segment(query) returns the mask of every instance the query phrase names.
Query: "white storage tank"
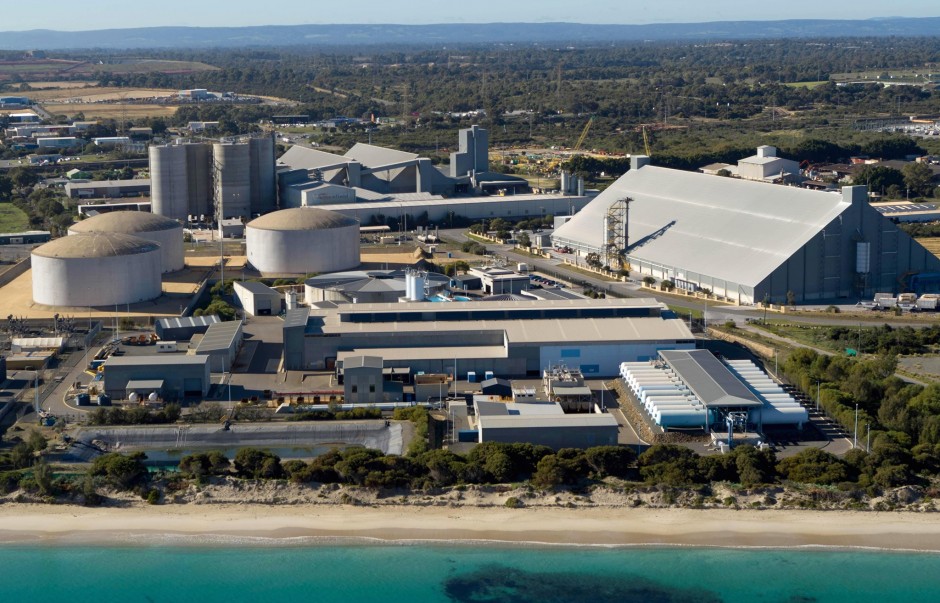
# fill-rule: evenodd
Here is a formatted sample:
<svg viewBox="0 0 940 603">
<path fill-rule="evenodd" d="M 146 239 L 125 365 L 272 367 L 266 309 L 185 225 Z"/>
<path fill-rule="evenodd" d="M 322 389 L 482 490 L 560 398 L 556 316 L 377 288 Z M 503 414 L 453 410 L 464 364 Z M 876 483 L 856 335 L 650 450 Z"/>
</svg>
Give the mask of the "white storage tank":
<svg viewBox="0 0 940 603">
<path fill-rule="evenodd" d="M 78 222 L 70 227 L 68 231 L 69 235 L 84 233 L 116 233 L 132 235 L 157 243 L 160 247 L 162 269 L 164 273 L 180 270 L 184 267 L 184 234 L 182 225 L 175 220 L 146 212 L 132 211 L 118 211 L 101 214 Z"/>
<path fill-rule="evenodd" d="M 301 207 L 277 211 L 260 217 L 248 223 L 246 227 L 246 242 L 248 262 L 263 274 L 302 274 L 335 272 L 357 267 L 360 263 L 359 224 L 356 220 L 331 211 L 312 207 Z"/>
<path fill-rule="evenodd" d="M 62 307 L 84 307 L 111 306 L 153 300 L 161 295 L 161 260 L 160 247 L 155 243 L 135 236 L 117 233 L 81 233 L 54 240 L 34 249 L 31 255 L 33 296 L 34 303 Z"/>
</svg>

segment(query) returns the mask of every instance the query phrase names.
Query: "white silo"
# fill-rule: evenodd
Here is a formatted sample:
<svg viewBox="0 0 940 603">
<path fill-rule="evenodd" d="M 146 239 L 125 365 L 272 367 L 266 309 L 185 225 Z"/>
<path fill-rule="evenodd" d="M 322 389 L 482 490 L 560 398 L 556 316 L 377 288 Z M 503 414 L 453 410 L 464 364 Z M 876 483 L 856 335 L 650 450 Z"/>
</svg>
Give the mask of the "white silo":
<svg viewBox="0 0 940 603">
<path fill-rule="evenodd" d="M 248 262 L 259 271 L 266 274 L 302 274 L 344 271 L 360 264 L 359 250 L 359 224 L 356 220 L 331 211 L 310 207 L 302 207 L 277 211 L 262 216 L 248 223 L 245 232 Z"/>
<path fill-rule="evenodd" d="M 184 266 L 184 235 L 182 225 L 173 219 L 145 212 L 131 211 L 116 211 L 102 214 L 77 222 L 68 229 L 69 236 L 84 233 L 117 233 L 133 235 L 157 243 L 160 247 L 162 262 L 162 272 L 166 273 L 181 270 Z"/>
<path fill-rule="evenodd" d="M 185 146 L 177 145 L 167 145 L 165 146 L 150 146 L 149 151 L 149 157 L 151 181 L 151 200 L 153 213 L 173 219 L 185 220 L 189 212 L 189 193 L 187 175 L 187 156 Z"/>
<path fill-rule="evenodd" d="M 248 142 L 222 142 L 213 144 L 213 157 L 215 184 L 215 199 L 217 216 L 224 218 L 251 218 L 251 154 Z"/>
<path fill-rule="evenodd" d="M 33 250 L 31 256 L 33 299 L 36 304 L 64 307 L 80 307 L 111 306 L 153 300 L 161 295 L 161 257 L 159 244 L 135 236 L 117 233 L 80 233 L 51 241 Z"/>
</svg>

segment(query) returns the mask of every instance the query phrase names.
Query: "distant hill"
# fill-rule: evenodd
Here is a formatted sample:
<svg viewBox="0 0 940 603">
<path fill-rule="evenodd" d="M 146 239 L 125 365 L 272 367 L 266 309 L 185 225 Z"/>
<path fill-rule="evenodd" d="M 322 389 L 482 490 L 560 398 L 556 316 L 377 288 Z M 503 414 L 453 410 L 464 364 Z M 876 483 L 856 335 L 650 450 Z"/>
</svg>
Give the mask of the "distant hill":
<svg viewBox="0 0 940 603">
<path fill-rule="evenodd" d="M 940 17 L 920 18 L 888 18 L 867 20 L 797 20 L 684 23 L 634 25 L 600 25 L 565 23 L 515 23 L 418 25 L 366 24 L 222 27 L 158 27 L 71 32 L 47 30 L 0 32 L 0 50 L 51 50 L 101 48 L 109 49 L 182 47 L 197 48 L 220 47 L 263 47 L 293 45 L 329 46 L 395 44 L 422 45 L 508 43 L 582 44 L 607 42 L 806 38 L 884 36 L 935 36 L 940 29 Z"/>
</svg>

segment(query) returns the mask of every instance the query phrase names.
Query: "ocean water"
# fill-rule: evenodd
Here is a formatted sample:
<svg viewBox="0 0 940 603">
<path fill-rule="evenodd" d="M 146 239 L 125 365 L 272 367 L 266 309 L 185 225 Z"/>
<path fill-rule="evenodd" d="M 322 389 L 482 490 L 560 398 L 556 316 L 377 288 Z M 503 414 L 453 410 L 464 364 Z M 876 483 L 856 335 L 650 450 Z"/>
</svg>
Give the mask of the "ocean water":
<svg viewBox="0 0 940 603">
<path fill-rule="evenodd" d="M 746 602 L 789 603 L 875 601 L 879 603 L 940 600 L 940 555 L 859 551 L 679 548 L 508 547 L 479 543 L 447 545 L 378 545 L 300 541 L 284 545 L 262 540 L 196 541 L 147 537 L 122 546 L 0 545 L 0 591 L 3 601 L 129 602 L 156 603 L 194 601 L 199 603 L 252 601 L 258 603 L 281 601 L 415 603 L 687 603 Z"/>
</svg>

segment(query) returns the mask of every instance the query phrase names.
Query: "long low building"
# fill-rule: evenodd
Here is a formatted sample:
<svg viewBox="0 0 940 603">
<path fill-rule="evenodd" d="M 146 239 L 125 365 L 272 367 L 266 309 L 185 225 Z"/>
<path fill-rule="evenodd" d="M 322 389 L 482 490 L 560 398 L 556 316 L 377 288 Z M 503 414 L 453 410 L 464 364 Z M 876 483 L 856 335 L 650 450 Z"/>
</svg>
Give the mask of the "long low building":
<svg viewBox="0 0 940 603">
<path fill-rule="evenodd" d="M 940 272 L 940 260 L 869 204 L 865 186 L 843 187 L 841 195 L 651 166 L 647 156 L 633 156 L 631 170 L 598 196 L 582 211 L 552 233 L 553 245 L 570 247 L 581 256 L 623 254 L 633 271 L 672 282 L 682 290 L 710 290 L 716 295 L 736 303 L 753 304 L 767 300 L 778 304 L 868 298 L 876 291 L 898 291 L 913 274 Z"/>
<path fill-rule="evenodd" d="M 147 389 L 155 391 L 165 400 L 171 401 L 189 397 L 202 397 L 208 394 L 210 385 L 209 355 L 162 354 L 158 355 L 111 357 L 104 364 L 104 385 L 106 394 L 117 400 L 126 399 L 129 389 L 129 384 L 147 382 Z"/>
<path fill-rule="evenodd" d="M 65 185 L 65 192 L 69 198 L 109 198 L 132 197 L 149 196 L 151 189 L 151 179 L 133 179 L 131 180 L 97 181 L 77 182 L 70 182 Z"/>
<path fill-rule="evenodd" d="M 289 370 L 329 370 L 349 356 L 369 355 L 383 357 L 386 367 L 407 367 L 416 372 L 454 374 L 491 372 L 502 377 L 539 376 L 546 366 L 565 364 L 592 376 L 617 376 L 620 362 L 653 359 L 663 349 L 695 349 L 695 341 L 686 324 L 669 311 L 663 303 L 650 299 L 575 300 L 486 302 L 351 304 L 317 303 L 310 307 L 288 311 L 284 323 L 284 367 Z"/>
<path fill-rule="evenodd" d="M 588 448 L 598 446 L 617 445 L 619 427 L 616 419 L 608 413 L 580 414 L 565 414 L 560 404 L 553 402 L 536 402 L 510 403 L 475 400 L 474 403 L 478 442 L 529 443 L 548 446 L 557 450 L 563 448 Z"/>
</svg>

